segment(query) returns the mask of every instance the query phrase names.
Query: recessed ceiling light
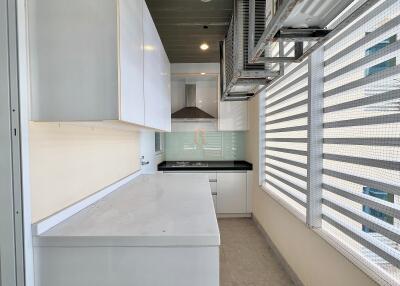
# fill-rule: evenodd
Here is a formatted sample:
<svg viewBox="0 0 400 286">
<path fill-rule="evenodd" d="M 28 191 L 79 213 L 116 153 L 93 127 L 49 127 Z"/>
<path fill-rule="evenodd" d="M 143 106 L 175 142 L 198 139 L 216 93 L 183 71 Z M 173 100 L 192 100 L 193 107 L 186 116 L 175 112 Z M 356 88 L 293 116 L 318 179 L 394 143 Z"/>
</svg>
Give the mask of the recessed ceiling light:
<svg viewBox="0 0 400 286">
<path fill-rule="evenodd" d="M 206 73 L 204 72 L 202 72 L 201 75 L 206 75 Z"/>
<path fill-rule="evenodd" d="M 213 1 L 211 0 L 200 0 L 205 3 Z"/>
<path fill-rule="evenodd" d="M 144 45 L 144 50 L 149 51 L 154 51 L 155 49 L 156 48 L 152 45 Z"/>
<path fill-rule="evenodd" d="M 209 49 L 209 45 L 206 43 L 204 43 L 200 45 L 200 49 L 204 51 Z"/>
</svg>

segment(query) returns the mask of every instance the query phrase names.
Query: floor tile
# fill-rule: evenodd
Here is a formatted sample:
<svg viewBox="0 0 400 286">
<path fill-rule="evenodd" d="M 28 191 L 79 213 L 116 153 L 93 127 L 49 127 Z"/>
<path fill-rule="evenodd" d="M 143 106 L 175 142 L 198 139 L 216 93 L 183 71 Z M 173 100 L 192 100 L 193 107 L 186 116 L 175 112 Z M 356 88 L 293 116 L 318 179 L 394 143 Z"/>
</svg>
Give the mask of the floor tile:
<svg viewBox="0 0 400 286">
<path fill-rule="evenodd" d="M 252 219 L 246 218 L 240 218 L 236 219 L 218 219 L 221 236 L 220 259 L 220 286 L 287 286 L 294 285 L 289 276 L 282 267 L 276 257 Z"/>
</svg>

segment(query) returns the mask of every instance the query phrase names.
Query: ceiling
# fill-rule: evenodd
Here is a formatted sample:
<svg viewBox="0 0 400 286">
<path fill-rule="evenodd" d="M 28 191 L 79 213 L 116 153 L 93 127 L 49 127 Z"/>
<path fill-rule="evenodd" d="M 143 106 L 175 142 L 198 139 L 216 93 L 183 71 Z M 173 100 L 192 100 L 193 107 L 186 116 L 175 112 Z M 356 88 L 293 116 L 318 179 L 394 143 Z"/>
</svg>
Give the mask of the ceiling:
<svg viewBox="0 0 400 286">
<path fill-rule="evenodd" d="M 200 0 L 145 0 L 148 6 L 161 38 L 171 63 L 192 63 L 219 62 L 219 41 L 223 40 L 229 24 L 233 9 L 233 0 L 212 0 L 209 2 L 203 2 Z M 210 47 L 207 51 L 202 51 L 199 46 L 205 41 Z M 205 25 L 209 29 L 204 29 Z"/>
</svg>

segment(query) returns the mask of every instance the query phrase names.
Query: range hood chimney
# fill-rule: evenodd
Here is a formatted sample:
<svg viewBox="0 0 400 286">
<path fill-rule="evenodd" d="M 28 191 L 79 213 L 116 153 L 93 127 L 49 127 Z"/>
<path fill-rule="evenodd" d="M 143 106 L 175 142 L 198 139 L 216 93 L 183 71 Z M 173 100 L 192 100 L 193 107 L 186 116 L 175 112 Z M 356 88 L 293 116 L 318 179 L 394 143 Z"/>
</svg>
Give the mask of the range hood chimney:
<svg viewBox="0 0 400 286">
<path fill-rule="evenodd" d="M 202 110 L 196 106 L 196 84 L 186 84 L 185 87 L 185 107 L 175 112 L 171 115 L 171 118 L 175 120 L 186 120 L 195 121 L 210 120 L 215 119 L 213 116 Z"/>
</svg>

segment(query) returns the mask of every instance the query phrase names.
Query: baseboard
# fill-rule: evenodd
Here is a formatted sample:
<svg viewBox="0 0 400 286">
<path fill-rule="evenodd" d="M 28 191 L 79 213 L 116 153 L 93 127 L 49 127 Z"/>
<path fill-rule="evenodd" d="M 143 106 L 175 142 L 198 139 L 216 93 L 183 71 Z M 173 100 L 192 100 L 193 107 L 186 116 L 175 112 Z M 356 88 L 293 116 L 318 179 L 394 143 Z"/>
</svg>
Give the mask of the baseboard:
<svg viewBox="0 0 400 286">
<path fill-rule="evenodd" d="M 299 278 L 292 268 L 290 266 L 284 257 L 283 257 L 270 237 L 259 222 L 257 218 L 253 215 L 252 218 L 258 228 L 264 237 L 276 256 L 279 262 L 285 270 L 289 275 L 291 279 L 296 286 L 304 286 L 304 285 Z"/>
<path fill-rule="evenodd" d="M 251 218 L 252 216 L 252 214 L 250 213 L 239 213 L 235 214 L 237 213 L 229 214 L 218 214 L 217 212 L 217 218 Z"/>
<path fill-rule="evenodd" d="M 91 205 L 95 203 L 128 182 L 141 175 L 141 171 L 138 171 L 122 179 L 91 195 L 72 205 L 67 207 L 60 211 L 36 223 L 32 224 L 32 235 L 34 236 L 39 235 L 47 231 L 63 221 Z"/>
</svg>

